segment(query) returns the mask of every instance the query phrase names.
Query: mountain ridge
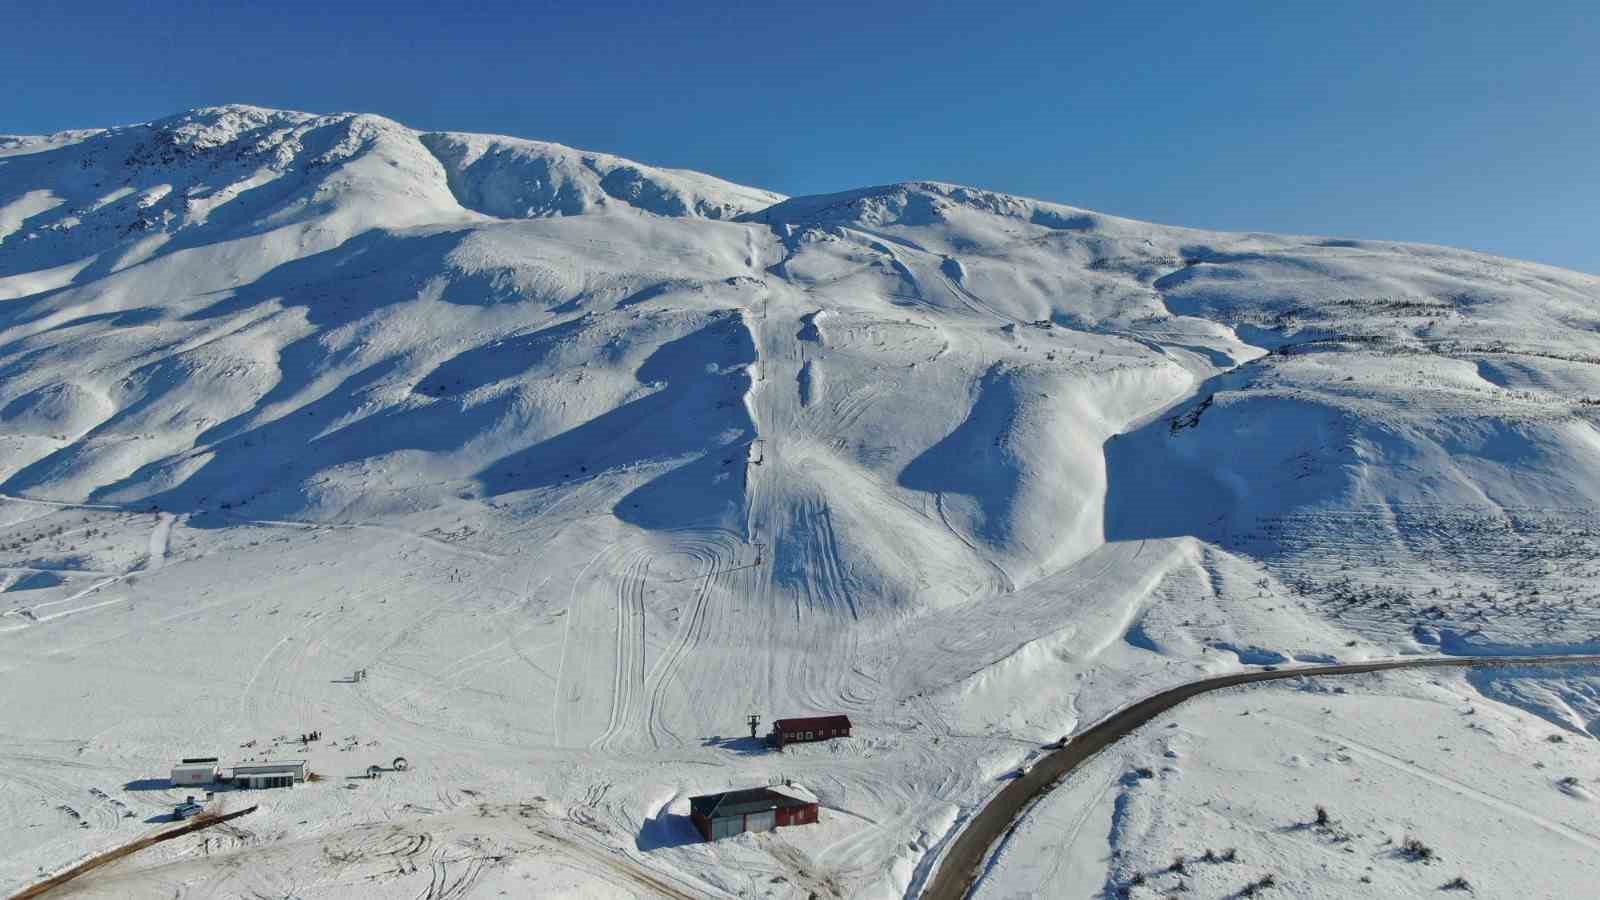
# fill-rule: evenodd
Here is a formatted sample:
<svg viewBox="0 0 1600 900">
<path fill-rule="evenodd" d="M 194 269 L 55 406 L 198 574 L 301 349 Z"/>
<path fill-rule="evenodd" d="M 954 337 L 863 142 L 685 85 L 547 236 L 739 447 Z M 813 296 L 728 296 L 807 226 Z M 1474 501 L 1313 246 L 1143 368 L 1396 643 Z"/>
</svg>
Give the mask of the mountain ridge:
<svg viewBox="0 0 1600 900">
<path fill-rule="evenodd" d="M 1054 228 L 1085 230 L 1099 223 L 1155 224 L 1057 202 L 937 180 L 917 179 L 790 197 L 770 190 L 737 184 L 697 170 L 654 166 L 600 151 L 580 149 L 555 142 L 489 133 L 418 130 L 376 113 L 347 112 L 323 114 L 238 103 L 193 108 L 145 122 L 99 128 L 72 129 L 47 135 L 0 134 L 0 158 L 50 147 L 60 147 L 97 137 L 148 130 L 170 146 L 199 152 L 243 141 L 245 128 L 315 124 L 350 129 L 373 127 L 397 131 L 479 162 L 485 154 L 527 154 L 537 158 L 541 151 L 554 163 L 590 171 L 603 180 L 607 174 L 617 175 L 615 193 L 585 183 L 560 199 L 546 198 L 547 205 L 508 215 L 488 214 L 500 218 L 525 218 L 540 215 L 571 215 L 602 208 L 608 199 L 661 215 L 676 216 L 691 214 L 766 223 L 820 224 L 799 219 L 884 198 L 922 194 L 1017 217 L 1026 212 Z M 1299 238 L 1332 246 L 1406 247 L 1421 250 L 1441 250 L 1509 261 L 1515 258 L 1423 242 L 1330 237 L 1311 234 L 1292 235 L 1259 231 L 1223 232 L 1190 226 L 1160 225 L 1162 229 L 1191 231 L 1197 235 L 1227 234 L 1238 237 Z M 667 206 L 629 203 L 629 194 L 653 178 L 688 178 L 690 186 L 672 185 L 664 191 Z M 727 190 L 736 200 L 693 195 L 692 186 L 711 185 L 710 195 Z M 1591 277 L 1597 276 L 1543 263 L 1517 259 L 1521 263 Z M 471 203 L 461 206 L 481 213 Z"/>
</svg>

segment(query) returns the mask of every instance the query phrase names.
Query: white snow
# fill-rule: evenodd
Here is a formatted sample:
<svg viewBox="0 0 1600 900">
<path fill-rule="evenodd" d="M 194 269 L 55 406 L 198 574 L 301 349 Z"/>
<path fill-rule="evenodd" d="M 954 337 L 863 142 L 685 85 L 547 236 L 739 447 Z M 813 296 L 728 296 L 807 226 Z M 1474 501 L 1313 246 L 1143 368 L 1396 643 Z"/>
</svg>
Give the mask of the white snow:
<svg viewBox="0 0 1600 900">
<path fill-rule="evenodd" d="M 1588 798 L 1600 774 L 1589 745 L 1548 741 L 1561 732 L 1482 698 L 1459 674 L 1366 676 L 1321 680 L 1296 686 L 1241 689 L 1201 698 L 1159 718 L 1081 771 L 1027 814 L 990 865 L 976 897 L 1122 895 L 1134 898 L 1167 896 L 1181 883 L 1197 896 L 1227 896 L 1270 873 L 1284 896 L 1327 898 L 1357 896 L 1432 897 L 1459 876 L 1480 896 L 1571 896 L 1585 892 L 1578 877 L 1600 846 Z M 1407 837 L 1418 839 L 1435 853 L 1429 860 L 1411 860 L 1400 850 Z M 1230 848 L 1237 852 L 1234 862 L 1206 861 L 1207 849 L 1220 856 Z M 1315 825 L 1317 805 L 1327 808 L 1331 822 L 1323 828 Z"/>
<path fill-rule="evenodd" d="M 223 106 L 136 126 L 0 141 L 0 764 L 0 889 L 9 890 L 144 833 L 183 795 L 162 780 L 178 757 L 305 758 L 325 779 L 286 791 L 218 794 L 227 809 L 262 803 L 252 817 L 150 850 L 81 881 L 83 895 L 463 895 L 902 896 L 917 889 L 952 831 L 1041 745 L 1165 685 L 1261 662 L 1595 647 L 1600 493 L 1600 278 L 1446 248 L 1178 229 L 926 181 L 793 199 L 699 175 L 516 138 L 417 132 L 384 118 Z M 1508 672 L 1429 687 L 1397 677 L 1370 683 L 1324 726 L 1293 691 L 1244 692 L 1277 716 L 1368 746 L 1374 781 L 1343 780 L 1330 806 L 1365 830 L 1415 827 L 1474 883 L 1498 887 L 1535 862 L 1550 892 L 1583 883 L 1559 804 L 1583 804 L 1593 777 L 1576 755 L 1600 714 L 1590 676 Z M 1378 850 L 1349 855 L 1270 824 L 1305 804 L 1265 752 L 1311 760 L 1322 738 L 1287 726 L 1258 733 L 1255 707 L 1217 728 L 1184 725 L 1176 764 L 1199 787 L 1169 797 L 1115 781 L 1134 743 L 1052 796 L 1036 815 L 1082 825 L 1070 840 L 1030 820 L 983 890 L 1101 889 L 1194 839 L 1173 823 L 1249 828 L 1249 848 L 1309 892 L 1359 876 Z M 823 805 L 820 825 L 699 845 L 686 819 L 689 796 L 791 778 Z M 1498 735 L 1450 745 L 1471 770 L 1494 769 L 1527 745 L 1571 751 L 1522 781 L 1438 780 L 1442 756 L 1368 723 L 1441 714 L 1444 690 Z M 763 718 L 847 712 L 854 737 L 769 753 L 745 737 L 750 712 Z M 1431 891 L 1446 869 L 1382 862 L 1397 891 Z M 1488 803 L 1508 823 L 1503 851 L 1462 818 Z M 1234 782 L 1248 819 L 1194 811 Z M 402 755 L 410 770 L 363 777 Z M 1134 805 L 1113 827 L 1105 802 Z"/>
</svg>

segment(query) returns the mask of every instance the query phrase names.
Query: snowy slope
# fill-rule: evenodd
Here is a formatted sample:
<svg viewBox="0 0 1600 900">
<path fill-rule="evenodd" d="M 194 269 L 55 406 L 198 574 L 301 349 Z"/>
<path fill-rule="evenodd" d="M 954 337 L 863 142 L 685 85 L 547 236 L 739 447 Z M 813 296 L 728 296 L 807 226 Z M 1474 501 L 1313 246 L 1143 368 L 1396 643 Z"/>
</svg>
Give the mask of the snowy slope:
<svg viewBox="0 0 1600 900">
<path fill-rule="evenodd" d="M 227 847 L 198 842 L 149 851 L 106 894 L 277 890 L 332 897 L 358 877 L 375 895 L 416 895 L 419 876 L 366 830 L 400 819 L 443 859 L 478 859 L 469 888 L 537 881 L 575 891 L 706 894 L 903 894 L 920 884 L 942 839 L 1030 749 L 1147 691 L 1205 672 L 1282 660 L 1588 646 L 1600 636 L 1593 583 L 1600 477 L 1600 278 L 1440 247 L 1174 229 L 947 184 L 916 182 L 800 199 L 543 142 L 412 130 L 384 118 L 223 107 L 122 128 L 0 140 L 0 666 L 0 807 L 12 811 L 0 887 L 119 842 L 176 793 L 153 783 L 176 756 L 265 754 L 273 738 L 320 729 L 341 742 L 303 749 L 332 782 L 272 796 Z M 823 826 L 707 847 L 684 845 L 689 794 L 795 777 L 823 799 Z M 859 723 L 852 740 L 771 755 L 737 738 L 751 710 L 766 718 L 842 710 Z M 413 771 L 348 788 L 342 778 L 399 753 Z M 1492 703 L 1535 704 L 1553 689 L 1474 684 Z M 226 875 L 202 853 L 234 854 Z"/>
</svg>

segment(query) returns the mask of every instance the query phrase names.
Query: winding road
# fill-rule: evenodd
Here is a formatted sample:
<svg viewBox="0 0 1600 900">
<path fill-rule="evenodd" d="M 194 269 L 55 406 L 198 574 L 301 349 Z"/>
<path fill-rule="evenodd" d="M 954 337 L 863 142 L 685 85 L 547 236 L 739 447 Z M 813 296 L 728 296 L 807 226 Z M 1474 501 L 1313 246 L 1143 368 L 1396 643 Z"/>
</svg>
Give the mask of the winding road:
<svg viewBox="0 0 1600 900">
<path fill-rule="evenodd" d="M 1375 661 L 1362 663 L 1254 670 L 1207 678 L 1174 687 L 1126 706 L 1072 737 L 1063 747 L 1037 761 L 1026 774 L 1010 782 L 982 807 L 954 839 L 920 896 L 926 900 L 962 900 L 978 882 L 990 853 L 1014 827 L 1030 805 L 1051 790 L 1080 765 L 1162 713 L 1198 695 L 1244 684 L 1312 676 L 1350 675 L 1397 669 L 1456 667 L 1600 664 L 1600 655 L 1551 655 L 1543 656 L 1471 657 L 1436 657 Z"/>
</svg>

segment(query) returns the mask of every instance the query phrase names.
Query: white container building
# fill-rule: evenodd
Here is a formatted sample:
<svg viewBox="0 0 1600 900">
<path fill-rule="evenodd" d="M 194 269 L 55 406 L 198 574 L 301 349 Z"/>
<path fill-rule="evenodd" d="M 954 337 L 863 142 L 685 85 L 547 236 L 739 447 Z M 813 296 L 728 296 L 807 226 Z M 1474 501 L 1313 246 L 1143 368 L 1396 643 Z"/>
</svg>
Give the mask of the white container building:
<svg viewBox="0 0 1600 900">
<path fill-rule="evenodd" d="M 172 767 L 170 779 L 173 785 L 182 786 L 194 786 L 214 783 L 219 779 L 220 773 L 218 762 L 214 757 L 204 759 L 186 759 Z"/>
<path fill-rule="evenodd" d="M 240 765 L 232 768 L 232 778 L 236 786 L 253 789 L 280 788 L 287 788 L 298 782 L 305 782 L 308 774 L 307 763 L 303 760 Z"/>
</svg>

